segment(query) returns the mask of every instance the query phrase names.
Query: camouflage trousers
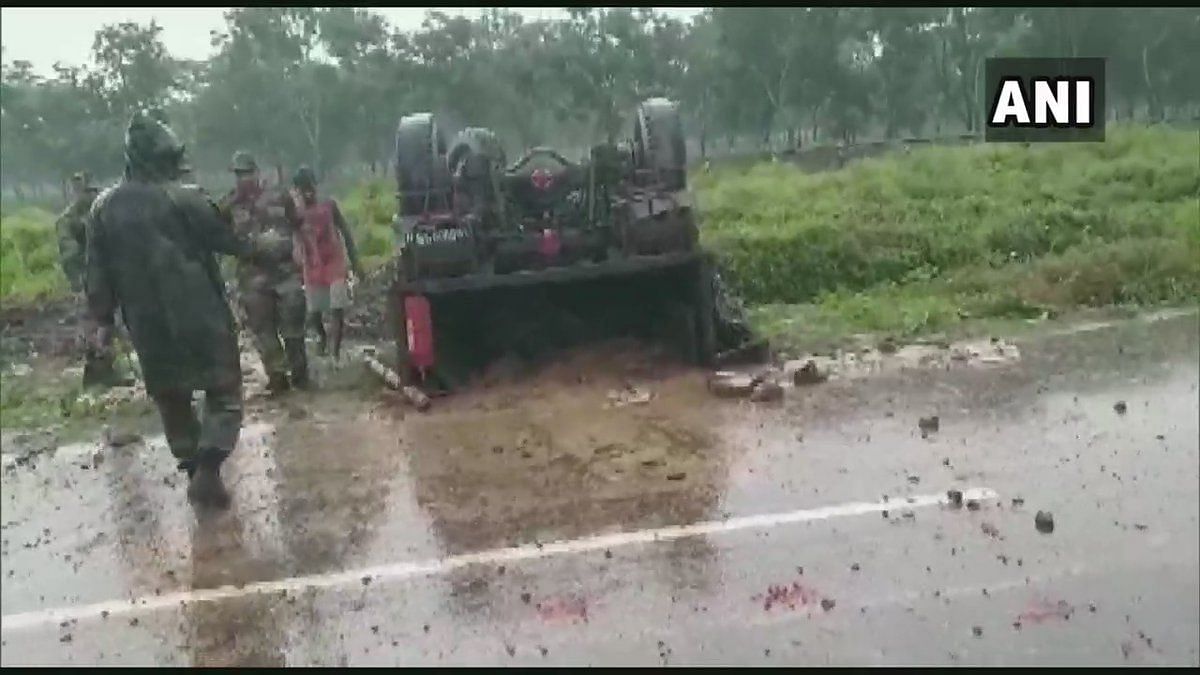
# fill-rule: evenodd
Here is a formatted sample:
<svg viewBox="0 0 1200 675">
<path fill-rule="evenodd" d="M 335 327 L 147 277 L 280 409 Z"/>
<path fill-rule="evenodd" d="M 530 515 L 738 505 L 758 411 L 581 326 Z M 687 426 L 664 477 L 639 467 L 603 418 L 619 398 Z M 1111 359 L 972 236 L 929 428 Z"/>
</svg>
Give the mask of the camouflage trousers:
<svg viewBox="0 0 1200 675">
<path fill-rule="evenodd" d="M 84 357 L 83 387 L 107 387 L 121 384 L 116 368 L 114 347 L 115 329 L 101 329 L 95 337 L 87 334 L 96 328 L 89 320 L 85 301 L 79 300 L 80 323 L 82 327 L 78 334 L 83 345 Z"/>
<path fill-rule="evenodd" d="M 180 468 L 191 472 L 199 461 L 209 461 L 219 464 L 231 453 L 237 444 L 243 417 L 242 390 L 239 377 L 235 383 L 226 387 L 209 389 L 205 393 L 202 418 L 198 418 L 192 403 L 192 392 L 185 390 L 170 390 L 153 392 L 151 396 L 159 412 L 168 445 Z"/>
<path fill-rule="evenodd" d="M 243 287 L 239 294 L 246 326 L 253 336 L 256 348 L 268 376 L 273 380 L 286 379 L 290 370 L 293 384 L 301 384 L 307 381 L 307 361 L 304 344 L 306 311 L 306 302 L 303 288 L 297 283 L 273 287 L 255 286 Z"/>
</svg>

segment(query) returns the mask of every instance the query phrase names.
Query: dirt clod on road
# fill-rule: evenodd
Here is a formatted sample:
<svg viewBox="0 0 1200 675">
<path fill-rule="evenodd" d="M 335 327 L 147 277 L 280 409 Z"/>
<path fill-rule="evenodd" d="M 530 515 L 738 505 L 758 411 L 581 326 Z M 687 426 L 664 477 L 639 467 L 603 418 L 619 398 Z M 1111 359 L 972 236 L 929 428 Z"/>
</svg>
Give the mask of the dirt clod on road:
<svg viewBox="0 0 1200 675">
<path fill-rule="evenodd" d="M 1035 526 L 1038 532 L 1045 534 L 1052 533 L 1054 529 L 1054 520 L 1051 513 L 1039 510 L 1035 516 Z"/>
<path fill-rule="evenodd" d="M 819 384 L 827 381 L 828 375 L 820 371 L 815 361 L 809 359 L 802 367 L 794 372 L 793 381 L 796 386 L 802 386 Z"/>
</svg>

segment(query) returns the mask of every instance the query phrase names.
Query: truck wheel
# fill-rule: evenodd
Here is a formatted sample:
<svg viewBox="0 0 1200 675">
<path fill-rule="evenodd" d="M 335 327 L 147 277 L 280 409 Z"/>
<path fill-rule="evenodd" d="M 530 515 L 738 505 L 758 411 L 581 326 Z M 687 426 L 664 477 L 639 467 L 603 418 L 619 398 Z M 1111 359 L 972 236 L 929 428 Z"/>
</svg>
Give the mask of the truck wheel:
<svg viewBox="0 0 1200 675">
<path fill-rule="evenodd" d="M 487 128 L 471 127 L 459 132 L 451 144 L 446 163 L 448 173 L 454 181 L 455 200 L 465 197 L 471 211 L 481 214 L 495 205 L 497 198 L 491 176 L 503 173 L 505 166 L 505 154 L 503 148 L 495 134 Z"/>
<path fill-rule="evenodd" d="M 686 147 L 677 103 L 664 98 L 653 98 L 645 101 L 638 107 L 634 131 L 634 151 L 637 168 L 653 171 L 669 190 L 682 190 L 686 188 Z"/>
<path fill-rule="evenodd" d="M 448 199 L 443 158 L 447 152 L 445 139 L 432 113 L 419 113 L 406 116 L 401 119 L 396 132 L 396 174 L 400 200 L 400 215 L 405 216 L 422 214 L 429 207 L 444 205 Z"/>
<path fill-rule="evenodd" d="M 461 162 L 468 161 L 470 157 L 480 157 L 483 161 L 478 168 L 488 167 L 493 170 L 503 171 L 506 162 L 504 150 L 498 138 L 490 129 L 479 127 L 469 127 L 458 133 L 451 144 L 447 159 L 447 165 L 452 175 L 456 172 Z"/>
</svg>

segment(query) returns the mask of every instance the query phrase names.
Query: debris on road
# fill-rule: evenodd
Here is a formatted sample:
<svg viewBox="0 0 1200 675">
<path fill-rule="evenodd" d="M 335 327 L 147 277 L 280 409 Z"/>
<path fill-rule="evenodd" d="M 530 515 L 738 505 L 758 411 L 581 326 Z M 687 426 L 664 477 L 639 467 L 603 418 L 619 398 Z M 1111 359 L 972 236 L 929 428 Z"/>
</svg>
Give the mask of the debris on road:
<svg viewBox="0 0 1200 675">
<path fill-rule="evenodd" d="M 1119 401 L 1114 404 L 1113 408 L 1117 413 L 1122 415 L 1127 412 L 1127 404 L 1123 401 Z"/>
<path fill-rule="evenodd" d="M 752 377 L 735 373 L 723 371 L 718 371 L 709 378 L 708 385 L 709 391 L 720 398 L 744 398 L 749 396 L 754 392 L 755 384 Z"/>
<path fill-rule="evenodd" d="M 750 396 L 750 400 L 754 402 L 772 402 L 782 400 L 784 395 L 782 387 L 776 382 L 772 380 L 766 380 L 756 384 Z"/>
<path fill-rule="evenodd" d="M 562 620 L 571 621 L 581 620 L 586 623 L 588 619 L 587 601 L 577 597 L 568 597 L 566 598 L 555 598 L 536 605 L 536 610 L 542 621 L 558 621 Z"/>
<path fill-rule="evenodd" d="M 765 595 L 757 595 L 751 598 L 754 602 L 762 599 L 764 611 L 770 611 L 775 605 L 782 605 L 793 610 L 800 606 L 810 605 L 818 602 L 819 594 L 812 589 L 798 582 L 793 582 L 790 586 L 784 585 L 773 585 L 769 586 Z M 821 598 L 820 603 L 824 608 L 826 599 L 831 603 L 834 602 L 826 598 Z"/>
<path fill-rule="evenodd" d="M 998 538 L 1000 535 L 998 528 L 993 524 L 989 522 L 985 522 L 981 524 L 981 531 L 990 537 L 994 538 Z"/>
<path fill-rule="evenodd" d="M 1074 612 L 1074 607 L 1065 600 L 1051 601 L 1043 599 L 1031 603 L 1016 619 L 1023 623 L 1042 623 L 1050 619 L 1057 619 L 1068 620 Z"/>
<path fill-rule="evenodd" d="M 1039 510 L 1035 516 L 1035 526 L 1038 532 L 1045 534 L 1053 533 L 1054 528 L 1054 521 L 1051 513 Z"/>
<path fill-rule="evenodd" d="M 960 490 L 952 489 L 947 492 L 947 496 L 950 505 L 957 509 L 963 507 L 963 494 Z"/>
<path fill-rule="evenodd" d="M 978 626 L 973 626 L 972 632 L 975 637 L 981 637 L 983 633 L 982 627 Z"/>
<path fill-rule="evenodd" d="M 794 372 L 793 377 L 793 383 L 798 386 L 812 385 L 822 383 L 828 380 L 828 374 L 820 371 L 817 366 L 816 362 L 812 360 L 808 360 L 802 367 Z"/>
<path fill-rule="evenodd" d="M 110 427 L 106 426 L 103 431 L 103 435 L 106 445 L 113 447 L 122 447 L 136 443 L 142 440 L 142 435 L 135 432 L 127 432 L 115 431 Z"/>
<path fill-rule="evenodd" d="M 606 407 L 613 407 L 618 408 L 630 405 L 643 405 L 649 402 L 653 398 L 653 394 L 647 390 L 641 390 L 631 385 L 626 385 L 620 390 L 612 390 L 608 392 L 607 397 L 609 402 Z"/>
<path fill-rule="evenodd" d="M 920 418 L 918 422 L 918 427 L 922 434 L 922 438 L 926 438 L 928 435 L 938 431 L 940 427 L 940 420 L 938 415 L 932 415 L 934 416 Z"/>
<path fill-rule="evenodd" d="M 973 499 L 966 502 L 966 506 L 969 511 L 978 511 L 981 507 L 981 503 L 977 500 Z"/>
<path fill-rule="evenodd" d="M 380 362 L 369 352 L 364 351 L 362 356 L 364 361 L 370 370 L 383 379 L 388 386 L 402 394 L 408 403 L 419 411 L 425 411 L 430 408 L 431 402 L 428 396 L 415 386 L 404 385 L 397 373 Z"/>
</svg>

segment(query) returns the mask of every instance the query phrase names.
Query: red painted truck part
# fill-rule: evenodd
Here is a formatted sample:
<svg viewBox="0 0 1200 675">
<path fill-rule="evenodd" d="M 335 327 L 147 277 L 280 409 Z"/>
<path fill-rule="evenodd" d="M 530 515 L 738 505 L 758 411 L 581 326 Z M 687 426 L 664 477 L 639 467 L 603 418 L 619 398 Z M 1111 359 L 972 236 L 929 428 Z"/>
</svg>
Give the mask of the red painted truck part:
<svg viewBox="0 0 1200 675">
<path fill-rule="evenodd" d="M 422 295 L 406 295 L 404 301 L 409 357 L 411 366 L 423 373 L 434 365 L 434 346 L 433 325 L 430 304 L 427 298 Z"/>
</svg>

